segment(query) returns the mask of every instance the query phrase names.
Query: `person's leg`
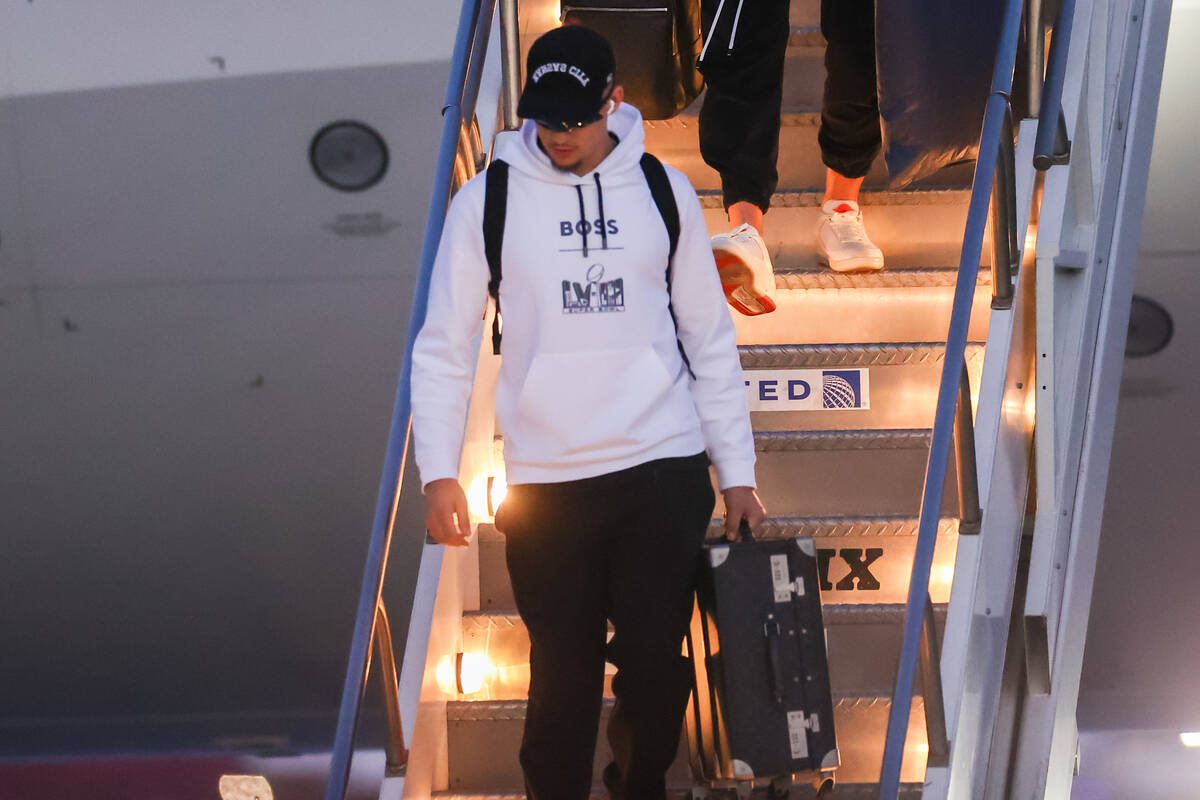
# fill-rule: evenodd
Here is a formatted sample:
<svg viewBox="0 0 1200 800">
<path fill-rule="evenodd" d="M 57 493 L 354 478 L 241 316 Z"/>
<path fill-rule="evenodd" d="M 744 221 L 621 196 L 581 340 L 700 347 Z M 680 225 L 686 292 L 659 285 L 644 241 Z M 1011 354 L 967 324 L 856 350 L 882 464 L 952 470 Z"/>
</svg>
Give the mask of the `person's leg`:
<svg viewBox="0 0 1200 800">
<path fill-rule="evenodd" d="M 788 16 L 789 0 L 720 1 L 702 0 L 703 55 L 699 65 L 706 79 L 705 99 L 699 116 L 699 141 L 702 157 L 721 176 L 723 199 L 732 230 L 713 238 L 714 253 L 727 297 L 734 308 L 748 316 L 774 311 L 774 278 L 770 254 L 762 238 L 763 220 L 778 181 L 777 166 L 784 62 L 790 30 Z"/>
<path fill-rule="evenodd" d="M 867 236 L 858 202 L 861 184 L 881 146 L 881 137 L 875 69 L 875 29 L 874 0 L 821 0 L 821 27 L 827 42 L 825 59 L 826 79 L 818 140 L 827 170 L 824 202 L 817 226 L 816 247 L 819 259 L 836 271 L 846 272 L 881 269 L 884 265 L 883 254 Z"/>
<path fill-rule="evenodd" d="M 859 193 L 865 177 L 848 178 L 838 173 L 831 168 L 827 168 L 825 193 L 823 202 L 833 200 L 846 200 L 858 203 Z"/>
<path fill-rule="evenodd" d="M 584 498 L 568 489 L 557 492 L 553 485 L 510 487 L 498 523 L 506 536 L 506 557 L 518 610 L 529 632 L 531 674 L 528 705 L 520 756 L 530 800 L 585 800 L 589 797 L 596 737 L 602 701 L 606 630 L 606 586 L 603 556 L 591 506 L 603 498 Z"/>
<path fill-rule="evenodd" d="M 610 616 L 615 630 L 608 654 L 618 670 L 612 685 L 617 701 L 607 732 L 615 763 L 606 770 L 607 784 L 616 783 L 614 797 L 624 800 L 663 800 L 665 796 L 665 773 L 676 756 L 684 711 L 692 683 L 690 663 L 680 654 L 693 608 L 693 592 L 701 544 L 714 507 L 714 493 L 703 458 L 665 465 L 630 492 L 639 499 L 624 525 L 613 531 L 609 565 Z"/>
<path fill-rule="evenodd" d="M 744 201 L 766 212 L 778 180 L 777 165 L 783 71 L 790 28 L 788 18 L 789 0 L 756 0 L 749 2 L 702 0 L 702 32 L 705 48 L 699 65 L 706 82 L 705 98 L 699 117 L 699 145 L 704 160 L 721 175 L 725 208 Z"/>
<path fill-rule="evenodd" d="M 738 201 L 728 207 L 727 214 L 731 225 L 735 228 L 745 224 L 751 226 L 761 235 L 763 231 L 764 210 L 748 201 Z"/>
<path fill-rule="evenodd" d="M 821 0 L 821 28 L 827 43 L 825 55 L 826 76 L 818 138 L 823 162 L 833 175 L 827 176 L 827 187 L 832 183 L 839 192 L 847 189 L 849 185 L 838 181 L 862 180 L 882 146 L 876 81 L 875 52 L 874 0 Z M 857 186 L 852 186 L 853 197 L 838 195 L 826 199 L 857 200 Z"/>
</svg>

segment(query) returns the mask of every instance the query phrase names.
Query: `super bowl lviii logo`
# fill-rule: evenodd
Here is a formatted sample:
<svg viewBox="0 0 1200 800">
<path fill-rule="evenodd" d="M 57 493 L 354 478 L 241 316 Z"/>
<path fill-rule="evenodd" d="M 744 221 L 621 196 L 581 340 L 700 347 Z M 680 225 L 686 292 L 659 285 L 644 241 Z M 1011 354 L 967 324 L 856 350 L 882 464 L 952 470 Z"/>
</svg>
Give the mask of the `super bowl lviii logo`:
<svg viewBox="0 0 1200 800">
<path fill-rule="evenodd" d="M 869 409 L 869 369 L 822 370 L 818 369 L 790 369 L 786 370 L 748 370 L 744 372 L 748 406 L 750 411 L 856 410 Z"/>
<path fill-rule="evenodd" d="M 621 312 L 625 310 L 623 286 L 623 278 L 604 281 L 605 267 L 599 263 L 591 265 L 588 269 L 584 283 L 562 280 L 561 285 L 563 301 L 563 313 L 569 314 L 611 312 Z"/>
</svg>

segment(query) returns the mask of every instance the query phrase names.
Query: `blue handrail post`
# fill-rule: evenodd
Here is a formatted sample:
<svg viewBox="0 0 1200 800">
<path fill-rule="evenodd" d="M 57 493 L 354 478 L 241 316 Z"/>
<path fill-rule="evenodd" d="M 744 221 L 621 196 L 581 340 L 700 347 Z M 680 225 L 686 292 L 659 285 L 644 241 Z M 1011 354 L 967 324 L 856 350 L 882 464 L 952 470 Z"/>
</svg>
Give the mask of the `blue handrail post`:
<svg viewBox="0 0 1200 800">
<path fill-rule="evenodd" d="M 920 649 L 921 632 L 949 455 L 954 436 L 955 412 L 965 360 L 965 349 L 1000 142 L 1009 108 L 1022 15 L 1022 0 L 1008 0 L 996 53 L 991 92 L 987 100 L 962 247 L 923 490 L 916 545 L 906 607 L 902 647 L 889 715 L 879 788 L 879 800 L 898 799 L 902 761 Z"/>
<path fill-rule="evenodd" d="M 1054 165 L 1069 163 L 1071 146 L 1061 105 L 1076 0 L 1062 0 L 1058 18 L 1054 27 L 1050 45 L 1044 90 L 1042 94 L 1038 126 L 1035 139 L 1034 165 L 1040 172 Z"/>
<path fill-rule="evenodd" d="M 478 89 L 469 85 L 467 72 L 474 58 L 482 61 L 487 43 L 495 0 L 464 0 L 459 19 L 444 105 L 439 150 L 404 352 L 361 589 L 324 800 L 343 800 L 348 781 L 359 714 L 369 669 L 377 606 L 380 601 L 387 560 L 409 442 L 411 423 L 411 360 L 414 341 L 424 323 L 431 274 L 449 200 L 452 173 L 464 108 L 463 99 L 475 97 Z M 470 71 L 477 82 L 480 68 Z"/>
</svg>

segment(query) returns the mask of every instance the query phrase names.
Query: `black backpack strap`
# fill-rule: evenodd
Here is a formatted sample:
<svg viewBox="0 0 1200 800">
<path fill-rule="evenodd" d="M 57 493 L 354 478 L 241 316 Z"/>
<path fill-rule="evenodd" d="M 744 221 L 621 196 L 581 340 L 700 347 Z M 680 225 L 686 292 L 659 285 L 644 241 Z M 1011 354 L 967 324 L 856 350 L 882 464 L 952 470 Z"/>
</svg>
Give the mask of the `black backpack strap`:
<svg viewBox="0 0 1200 800">
<path fill-rule="evenodd" d="M 671 298 L 673 261 L 677 248 L 681 229 L 678 207 L 665 168 L 657 158 L 649 153 L 643 153 L 640 163 L 652 197 L 667 230 L 669 238 L 669 252 L 666 270 L 666 282 L 668 290 L 668 310 L 677 331 L 678 326 L 673 310 Z M 681 341 L 677 337 L 677 347 L 690 375 L 695 376 Z"/>
<path fill-rule="evenodd" d="M 485 198 L 482 223 L 485 255 L 489 269 L 488 295 L 495 301 L 496 309 L 492 327 L 493 354 L 500 355 L 501 332 L 500 327 L 499 289 L 502 277 L 502 268 L 501 257 L 507 207 L 507 190 L 509 165 L 504 160 L 493 160 L 486 170 L 485 179 Z"/>
</svg>

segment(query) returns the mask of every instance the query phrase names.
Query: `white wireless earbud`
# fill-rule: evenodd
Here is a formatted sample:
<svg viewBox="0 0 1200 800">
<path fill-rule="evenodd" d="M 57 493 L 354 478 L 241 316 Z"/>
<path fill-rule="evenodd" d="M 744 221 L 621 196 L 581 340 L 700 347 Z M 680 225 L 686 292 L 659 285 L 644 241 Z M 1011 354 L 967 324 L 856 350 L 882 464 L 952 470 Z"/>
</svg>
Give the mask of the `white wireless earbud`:
<svg viewBox="0 0 1200 800">
<path fill-rule="evenodd" d="M 607 113 L 611 115 L 615 109 L 615 101 L 611 99 L 608 102 L 608 106 Z"/>
</svg>

